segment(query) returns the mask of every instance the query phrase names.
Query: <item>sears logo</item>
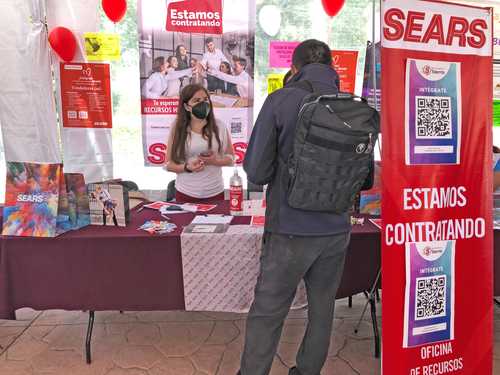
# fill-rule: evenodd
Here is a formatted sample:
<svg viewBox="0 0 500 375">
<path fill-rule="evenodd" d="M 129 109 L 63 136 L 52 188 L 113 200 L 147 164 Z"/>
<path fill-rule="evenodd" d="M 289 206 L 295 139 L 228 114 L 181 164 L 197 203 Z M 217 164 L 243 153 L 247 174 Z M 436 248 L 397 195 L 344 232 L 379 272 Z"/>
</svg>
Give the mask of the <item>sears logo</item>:
<svg viewBox="0 0 500 375">
<path fill-rule="evenodd" d="M 24 203 L 43 203 L 45 200 L 45 196 L 42 194 L 19 194 L 17 197 L 17 202 Z"/>
<path fill-rule="evenodd" d="M 174 32 L 196 33 L 217 34 L 223 34 L 222 5 L 222 0 L 185 0 L 183 1 L 172 1 L 168 2 L 166 30 Z"/>
</svg>

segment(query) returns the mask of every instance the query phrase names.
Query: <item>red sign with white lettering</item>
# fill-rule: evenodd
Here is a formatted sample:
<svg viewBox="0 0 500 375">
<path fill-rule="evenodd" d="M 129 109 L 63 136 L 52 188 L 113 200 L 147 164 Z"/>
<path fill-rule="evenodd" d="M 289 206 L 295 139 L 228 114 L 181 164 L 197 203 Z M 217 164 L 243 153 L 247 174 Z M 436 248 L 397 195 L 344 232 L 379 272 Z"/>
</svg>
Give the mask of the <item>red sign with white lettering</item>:
<svg viewBox="0 0 500 375">
<path fill-rule="evenodd" d="M 67 128 L 112 128 L 112 114 L 110 80 L 110 71 L 109 64 L 85 63 L 60 63 L 60 78 L 61 90 L 62 118 L 63 126 Z"/>
<path fill-rule="evenodd" d="M 340 82 L 340 91 L 344 92 L 353 93 L 355 90 L 356 72 L 358 57 L 358 51 L 333 50 L 331 51 L 332 57 L 332 64 L 339 76 Z"/>
<path fill-rule="evenodd" d="M 166 30 L 174 32 L 194 33 L 215 34 L 223 34 L 222 5 L 222 0 L 185 0 L 183 1 L 170 1 L 167 6 L 167 15 Z"/>
<path fill-rule="evenodd" d="M 382 176 L 382 242 L 383 334 L 382 373 L 388 375 L 434 375 L 441 374 L 492 375 L 492 300 L 493 262 L 492 213 L 492 13 L 491 9 L 474 7 L 429 0 L 383 0 L 382 5 L 382 48 L 381 52 L 383 161 Z"/>
</svg>

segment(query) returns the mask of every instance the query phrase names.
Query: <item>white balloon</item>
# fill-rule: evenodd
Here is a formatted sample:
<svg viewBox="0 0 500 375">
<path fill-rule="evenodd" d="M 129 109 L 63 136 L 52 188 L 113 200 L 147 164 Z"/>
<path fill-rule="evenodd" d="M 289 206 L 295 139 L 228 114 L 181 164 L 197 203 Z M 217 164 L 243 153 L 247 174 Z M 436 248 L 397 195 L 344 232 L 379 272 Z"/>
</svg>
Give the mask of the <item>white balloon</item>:
<svg viewBox="0 0 500 375">
<path fill-rule="evenodd" d="M 281 26 L 281 12 L 280 8 L 275 5 L 265 5 L 260 9 L 259 16 L 259 23 L 265 33 L 272 37 L 278 34 Z"/>
</svg>

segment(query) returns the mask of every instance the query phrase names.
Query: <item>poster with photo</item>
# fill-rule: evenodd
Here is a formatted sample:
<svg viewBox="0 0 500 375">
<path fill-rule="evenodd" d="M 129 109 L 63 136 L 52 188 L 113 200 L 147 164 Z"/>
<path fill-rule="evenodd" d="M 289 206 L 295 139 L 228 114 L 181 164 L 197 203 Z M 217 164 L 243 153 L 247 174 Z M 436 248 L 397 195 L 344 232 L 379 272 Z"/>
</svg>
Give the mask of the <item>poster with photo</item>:
<svg viewBox="0 0 500 375">
<path fill-rule="evenodd" d="M 251 130 L 253 110 L 253 92 L 254 40 L 255 32 L 253 22 L 254 0 L 138 0 L 138 17 L 140 60 L 142 128 L 145 165 L 160 166 L 164 165 L 167 138 L 176 118 L 180 92 L 189 84 L 199 84 L 206 88 L 210 94 L 216 119 L 230 131 L 238 163 L 242 163 Z"/>
<path fill-rule="evenodd" d="M 126 215 L 128 208 L 128 204 L 125 200 L 123 187 L 119 184 L 97 183 L 87 184 L 87 188 L 90 210 L 90 221 L 91 225 L 115 226 L 126 227 Z"/>
</svg>

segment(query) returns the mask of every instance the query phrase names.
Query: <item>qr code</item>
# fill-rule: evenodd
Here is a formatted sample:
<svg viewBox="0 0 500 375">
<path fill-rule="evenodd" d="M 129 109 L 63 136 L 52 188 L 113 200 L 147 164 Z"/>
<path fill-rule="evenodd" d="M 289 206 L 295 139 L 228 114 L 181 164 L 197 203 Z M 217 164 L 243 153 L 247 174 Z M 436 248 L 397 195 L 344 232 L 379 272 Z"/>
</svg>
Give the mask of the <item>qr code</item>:
<svg viewBox="0 0 500 375">
<path fill-rule="evenodd" d="M 231 122 L 231 134 L 234 135 L 238 135 L 242 133 L 243 129 L 243 123 L 240 121 L 236 122 L 232 121 L 234 122 Z"/>
<path fill-rule="evenodd" d="M 67 115 L 68 119 L 76 119 L 77 117 L 77 112 L 75 111 L 67 111 Z"/>
<path fill-rule="evenodd" d="M 446 275 L 438 275 L 440 276 L 435 276 L 419 278 L 416 279 L 415 308 L 415 320 L 431 319 L 434 318 L 446 316 Z"/>
<path fill-rule="evenodd" d="M 452 139 L 451 103 L 451 97 L 425 96 L 416 96 L 416 137 L 422 139 L 429 139 L 433 138 L 444 139 Z"/>
<path fill-rule="evenodd" d="M 88 119 L 88 112 L 86 111 L 79 111 L 79 118 L 82 119 Z"/>
</svg>

